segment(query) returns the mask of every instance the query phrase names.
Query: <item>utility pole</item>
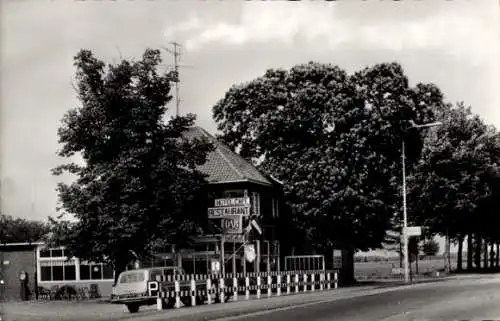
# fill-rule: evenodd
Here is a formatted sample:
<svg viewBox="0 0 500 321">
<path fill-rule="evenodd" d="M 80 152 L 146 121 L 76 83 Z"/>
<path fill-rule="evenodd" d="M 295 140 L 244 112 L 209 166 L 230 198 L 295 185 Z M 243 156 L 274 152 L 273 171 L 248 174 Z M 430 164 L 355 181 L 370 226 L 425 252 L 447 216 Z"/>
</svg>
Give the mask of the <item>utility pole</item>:
<svg viewBox="0 0 500 321">
<path fill-rule="evenodd" d="M 405 283 L 410 283 L 409 259 L 408 242 L 409 244 L 408 227 L 407 209 L 406 198 L 406 181 L 405 158 L 405 142 L 403 138 L 401 148 L 402 170 L 402 179 L 403 213 L 403 226 L 402 231 L 403 239 L 404 275 L 404 279 Z M 436 122 L 419 125 L 417 125 L 414 121 L 410 121 L 411 127 L 407 128 L 409 129 L 413 128 L 417 129 L 433 127 L 442 125 L 442 122 Z"/>
</svg>

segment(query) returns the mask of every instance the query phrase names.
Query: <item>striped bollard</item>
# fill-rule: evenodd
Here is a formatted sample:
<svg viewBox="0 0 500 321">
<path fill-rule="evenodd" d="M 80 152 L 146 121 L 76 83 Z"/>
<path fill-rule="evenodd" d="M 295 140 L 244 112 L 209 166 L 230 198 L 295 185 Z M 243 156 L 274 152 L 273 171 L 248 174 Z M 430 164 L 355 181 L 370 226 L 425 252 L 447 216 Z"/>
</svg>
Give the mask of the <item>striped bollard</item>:
<svg viewBox="0 0 500 321">
<path fill-rule="evenodd" d="M 223 303 L 225 302 L 225 295 L 224 291 L 225 287 L 224 280 L 224 275 L 221 275 L 219 282 L 220 298 L 220 302 Z"/>
<path fill-rule="evenodd" d="M 261 279 L 260 274 L 257 274 L 257 293 L 256 295 L 257 299 L 260 299 L 261 293 Z"/>
<path fill-rule="evenodd" d="M 235 274 L 233 278 L 233 301 L 237 301 L 238 295 L 238 279 Z"/>
<path fill-rule="evenodd" d="M 324 273 L 321 273 L 320 276 L 320 290 L 321 292 L 324 288 Z"/>
<path fill-rule="evenodd" d="M 206 284 L 207 302 L 207 304 L 212 304 L 212 292 L 211 294 L 212 288 L 212 283 L 210 277 L 211 276 L 208 276 Z"/>
<path fill-rule="evenodd" d="M 288 296 L 290 293 L 290 288 L 291 278 L 290 274 L 287 274 L 286 277 L 286 288 L 287 286 L 286 292 Z"/>
<path fill-rule="evenodd" d="M 190 283 L 191 297 L 191 304 L 192 306 L 196 306 L 196 283 L 194 277 L 194 275 L 192 275 Z"/>
<path fill-rule="evenodd" d="M 156 301 L 157 309 L 157 311 L 161 311 L 163 309 L 162 298 L 158 297 Z"/>
<path fill-rule="evenodd" d="M 249 300 L 250 296 L 250 278 L 247 276 L 245 276 L 245 299 L 248 300 Z"/>
<path fill-rule="evenodd" d="M 277 277 L 277 296 L 280 296 L 281 294 L 281 274 L 278 274 Z"/>
<path fill-rule="evenodd" d="M 295 293 L 298 293 L 299 291 L 299 275 L 297 274 L 295 274 Z"/>
<path fill-rule="evenodd" d="M 329 271 L 327 274 L 327 289 L 330 290 L 331 288 L 331 275 Z"/>
<path fill-rule="evenodd" d="M 306 292 L 307 290 L 307 283 L 308 277 L 307 279 L 307 274 L 304 274 L 303 277 L 304 286 L 303 287 L 303 292 Z"/>
<path fill-rule="evenodd" d="M 270 274 L 268 274 L 267 277 L 267 296 L 270 297 L 271 297 L 272 291 L 272 278 Z"/>
<path fill-rule="evenodd" d="M 311 276 L 311 292 L 314 292 L 315 290 L 315 276 L 314 272 Z"/>
<path fill-rule="evenodd" d="M 175 297 L 175 303 L 174 307 L 176 308 L 180 308 L 181 307 L 180 294 L 180 285 L 178 280 L 176 280 L 174 281 Z"/>
<path fill-rule="evenodd" d="M 334 272 L 334 288 L 337 289 L 338 287 L 338 276 L 337 272 Z"/>
</svg>

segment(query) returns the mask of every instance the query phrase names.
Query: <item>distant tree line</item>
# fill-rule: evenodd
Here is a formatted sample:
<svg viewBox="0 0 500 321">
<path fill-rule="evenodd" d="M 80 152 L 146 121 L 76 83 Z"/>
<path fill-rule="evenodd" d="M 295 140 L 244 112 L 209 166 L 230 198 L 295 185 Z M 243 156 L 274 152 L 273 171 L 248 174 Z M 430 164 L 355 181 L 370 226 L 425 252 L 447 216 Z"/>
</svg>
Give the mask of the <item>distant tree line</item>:
<svg viewBox="0 0 500 321">
<path fill-rule="evenodd" d="M 19 218 L 15 218 L 9 215 L 0 214 L 0 243 L 10 243 L 39 242 L 50 230 L 49 224 L 43 222 Z"/>
</svg>

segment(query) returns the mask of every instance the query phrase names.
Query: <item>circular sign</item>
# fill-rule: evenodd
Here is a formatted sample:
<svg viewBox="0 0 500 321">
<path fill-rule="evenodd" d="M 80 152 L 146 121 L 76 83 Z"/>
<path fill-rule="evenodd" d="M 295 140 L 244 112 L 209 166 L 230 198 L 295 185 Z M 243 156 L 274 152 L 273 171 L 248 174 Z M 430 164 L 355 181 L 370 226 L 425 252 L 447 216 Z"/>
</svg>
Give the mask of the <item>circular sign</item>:
<svg viewBox="0 0 500 321">
<path fill-rule="evenodd" d="M 20 276 L 19 274 L 19 279 L 22 281 L 26 280 L 27 276 L 26 272 L 25 271 L 21 271 Z"/>
</svg>

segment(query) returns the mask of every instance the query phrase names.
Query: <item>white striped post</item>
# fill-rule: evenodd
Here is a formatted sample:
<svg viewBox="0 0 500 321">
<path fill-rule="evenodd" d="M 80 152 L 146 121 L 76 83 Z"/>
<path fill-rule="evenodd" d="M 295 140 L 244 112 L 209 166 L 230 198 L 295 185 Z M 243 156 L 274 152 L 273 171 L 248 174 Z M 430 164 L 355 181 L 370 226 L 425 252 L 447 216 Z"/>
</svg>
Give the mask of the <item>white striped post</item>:
<svg viewBox="0 0 500 321">
<path fill-rule="evenodd" d="M 303 287 L 303 292 L 307 292 L 307 281 L 308 279 L 307 274 L 304 274 L 303 277 L 304 286 Z"/>
<path fill-rule="evenodd" d="M 338 276 L 337 272 L 334 272 L 334 288 L 337 289 L 338 287 Z"/>
<path fill-rule="evenodd" d="M 321 273 L 320 276 L 320 290 L 321 292 L 324 288 L 324 282 L 325 276 L 324 278 L 324 273 Z"/>
<path fill-rule="evenodd" d="M 257 299 L 260 299 L 261 293 L 261 279 L 260 274 L 257 274 L 257 296 L 256 294 Z"/>
<path fill-rule="evenodd" d="M 207 304 L 212 304 L 212 296 L 211 292 L 212 288 L 212 283 L 210 277 L 211 276 L 208 276 L 206 284 L 207 302 Z"/>
<path fill-rule="evenodd" d="M 248 300 L 249 300 L 250 296 L 250 278 L 247 276 L 245 276 L 245 299 Z"/>
<path fill-rule="evenodd" d="M 290 274 L 287 274 L 286 277 L 286 283 L 287 287 L 286 285 L 287 289 L 286 290 L 288 296 L 290 294 L 290 290 L 291 278 Z"/>
<path fill-rule="evenodd" d="M 277 296 L 280 296 L 281 294 L 281 274 L 278 274 L 277 277 Z"/>
<path fill-rule="evenodd" d="M 238 293 L 238 279 L 235 274 L 233 278 L 233 301 L 237 301 Z"/>
<path fill-rule="evenodd" d="M 272 283 L 272 278 L 270 274 L 268 274 L 267 277 L 267 296 L 270 297 L 271 297 L 272 291 L 272 287 L 271 289 Z"/>
<path fill-rule="evenodd" d="M 315 290 L 315 275 L 313 272 L 311 275 L 311 292 L 314 292 Z"/>
<path fill-rule="evenodd" d="M 299 275 L 297 274 L 295 274 L 295 293 L 298 293 L 299 291 Z"/>
<path fill-rule="evenodd" d="M 224 275 L 221 275 L 219 282 L 220 298 L 221 303 L 224 303 L 225 296 L 224 291 L 225 287 L 224 280 Z"/>
<path fill-rule="evenodd" d="M 330 290 L 331 288 L 331 275 L 329 271 L 327 274 L 327 289 Z"/>
<path fill-rule="evenodd" d="M 176 280 L 174 281 L 175 299 L 175 308 L 179 308 L 181 307 L 180 294 L 180 285 L 178 280 Z"/>
<path fill-rule="evenodd" d="M 156 301 L 157 309 L 159 311 L 161 311 L 163 309 L 162 298 L 158 297 Z"/>
<path fill-rule="evenodd" d="M 192 275 L 190 284 L 191 296 L 191 304 L 192 306 L 196 306 L 196 283 L 194 277 L 194 275 Z"/>
</svg>

